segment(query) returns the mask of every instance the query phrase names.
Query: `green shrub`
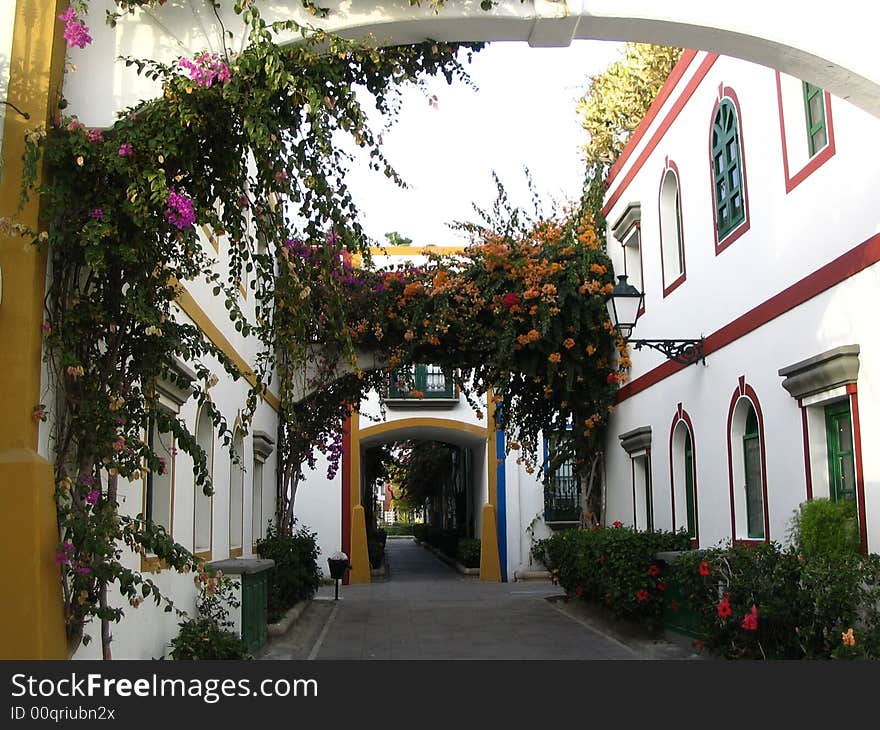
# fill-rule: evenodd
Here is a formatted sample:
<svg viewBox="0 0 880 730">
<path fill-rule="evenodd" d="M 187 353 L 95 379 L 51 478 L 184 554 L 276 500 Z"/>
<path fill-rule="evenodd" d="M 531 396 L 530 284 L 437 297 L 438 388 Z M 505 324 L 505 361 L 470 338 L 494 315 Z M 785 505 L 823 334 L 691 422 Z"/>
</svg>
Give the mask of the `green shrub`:
<svg viewBox="0 0 880 730">
<path fill-rule="evenodd" d="M 795 545 L 783 548 L 776 543 L 713 548 L 682 556 L 673 566 L 674 576 L 691 608 L 700 616 L 704 646 L 710 651 L 728 658 L 804 659 L 865 657 L 880 658 L 880 557 L 873 555 L 803 555 Z"/>
<path fill-rule="evenodd" d="M 427 531 L 428 527 L 423 523 L 417 523 L 412 525 L 412 533 L 416 540 L 423 543 L 427 541 Z"/>
<path fill-rule="evenodd" d="M 570 594 L 598 601 L 620 617 L 633 619 L 653 627 L 658 625 L 663 611 L 666 583 L 665 567 L 654 558 L 657 552 L 689 549 L 689 539 L 685 532 L 639 532 L 620 526 L 610 528 L 597 528 L 586 530 L 565 530 L 537 543 L 533 549 L 533 557 L 546 565 L 554 579 Z"/>
<path fill-rule="evenodd" d="M 260 557 L 275 560 L 275 565 L 269 577 L 268 618 L 270 623 L 277 622 L 287 610 L 300 601 L 310 599 L 320 586 L 321 572 L 317 562 L 319 551 L 316 540 L 316 534 L 301 526 L 291 535 L 280 535 L 274 527 L 270 526 L 264 539 L 257 541 L 257 552 Z"/>
<path fill-rule="evenodd" d="M 235 594 L 239 584 L 219 572 L 216 573 L 200 570 L 194 579 L 200 592 L 197 601 L 198 616 L 186 619 L 179 624 L 179 633 L 171 642 L 171 657 L 175 660 L 206 660 L 241 659 L 248 658 L 247 646 L 232 629 L 233 625 L 229 618 L 228 609 L 241 606 Z"/>
<path fill-rule="evenodd" d="M 810 556 L 856 555 L 860 553 L 861 545 L 855 501 L 831 501 L 827 499 L 815 499 L 803 503 L 792 521 L 791 540 L 803 555 Z"/>
<path fill-rule="evenodd" d="M 457 543 L 456 558 L 457 562 L 466 568 L 480 568 L 480 558 L 481 544 L 479 539 L 475 538 L 460 538 Z"/>
<path fill-rule="evenodd" d="M 384 529 L 388 536 L 409 536 L 414 535 L 414 529 L 418 525 L 401 523 L 399 524 L 390 525 L 384 528 Z"/>
<path fill-rule="evenodd" d="M 191 618 L 179 624 L 180 632 L 172 641 L 171 657 L 175 660 L 239 660 L 248 657 L 246 646 L 236 633 L 221 627 L 217 622 L 207 618 Z"/>
</svg>

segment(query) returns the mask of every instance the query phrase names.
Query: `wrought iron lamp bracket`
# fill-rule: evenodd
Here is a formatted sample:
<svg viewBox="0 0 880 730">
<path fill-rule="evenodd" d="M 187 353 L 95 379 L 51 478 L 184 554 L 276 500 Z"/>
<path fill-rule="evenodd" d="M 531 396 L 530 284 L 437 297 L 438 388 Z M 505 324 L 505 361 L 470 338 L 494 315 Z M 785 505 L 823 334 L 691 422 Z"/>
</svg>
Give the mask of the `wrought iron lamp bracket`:
<svg viewBox="0 0 880 730">
<path fill-rule="evenodd" d="M 634 349 L 639 350 L 646 347 L 659 351 L 667 358 L 681 364 L 688 365 L 700 362 L 705 366 L 704 338 L 683 340 L 663 339 L 652 340 L 642 339 L 632 339 L 627 341 Z"/>
</svg>

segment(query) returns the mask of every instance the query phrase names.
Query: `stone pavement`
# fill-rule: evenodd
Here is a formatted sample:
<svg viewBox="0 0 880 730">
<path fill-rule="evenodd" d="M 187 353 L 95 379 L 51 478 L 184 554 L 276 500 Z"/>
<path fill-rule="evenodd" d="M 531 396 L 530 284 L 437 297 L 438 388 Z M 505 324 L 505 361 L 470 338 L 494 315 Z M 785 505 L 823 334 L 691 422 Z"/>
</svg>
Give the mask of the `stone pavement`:
<svg viewBox="0 0 880 730">
<path fill-rule="evenodd" d="M 340 586 L 340 601 L 333 601 L 333 586 L 324 586 L 284 637 L 272 639 L 259 659 L 513 659 L 554 660 L 611 659 L 615 660 L 693 658 L 692 653 L 684 648 L 636 635 L 624 635 L 584 611 L 576 602 L 563 602 L 563 590 L 547 582 L 489 583 L 461 575 L 412 540 L 388 539 L 386 579 L 363 585 Z"/>
</svg>

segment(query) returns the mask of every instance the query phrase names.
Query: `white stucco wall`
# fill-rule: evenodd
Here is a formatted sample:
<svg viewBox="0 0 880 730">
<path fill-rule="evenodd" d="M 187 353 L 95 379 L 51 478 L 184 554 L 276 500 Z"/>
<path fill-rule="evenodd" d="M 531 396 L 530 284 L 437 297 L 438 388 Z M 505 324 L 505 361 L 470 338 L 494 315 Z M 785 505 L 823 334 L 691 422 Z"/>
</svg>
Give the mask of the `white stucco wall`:
<svg viewBox="0 0 880 730">
<path fill-rule="evenodd" d="M 611 184 L 606 200 L 616 199 L 606 218 L 613 225 L 629 202 L 641 202 L 641 242 L 647 310 L 634 331 L 633 338 L 719 338 L 715 333 L 792 286 L 792 297 L 822 268 L 839 257 L 857 267 L 865 254 L 847 253 L 878 233 L 880 219 L 865 193 L 878 185 L 877 167 L 865 163 L 865 154 L 878 130 L 877 120 L 838 97 L 831 98 L 836 153 L 788 192 L 783 168 L 782 133 L 775 72 L 723 56 L 716 61 L 653 150 L 649 146 L 706 55 L 698 54 Z M 607 445 L 608 520 L 634 521 L 630 459 L 617 436 L 639 426 L 651 426 L 655 527 L 672 527 L 669 455 L 670 430 L 679 402 L 691 418 L 694 429 L 700 545 L 711 545 L 732 535 L 727 448 L 727 416 L 740 375 L 756 392 L 763 414 L 771 540 L 784 540 L 793 512 L 806 497 L 803 435 L 799 405 L 781 385 L 778 369 L 842 345 L 860 345 L 858 387 L 869 549 L 879 550 L 880 462 L 870 446 L 878 437 L 878 339 L 874 320 L 880 272 L 876 264 L 786 312 L 792 304 L 781 303 L 783 314 L 756 328 L 748 317 L 740 321 L 746 334 L 707 356 L 705 365 L 691 365 L 622 401 L 613 417 Z M 716 255 L 709 148 L 712 111 L 721 85 L 733 88 L 739 101 L 750 220 L 750 229 Z M 658 196 L 666 159 L 676 162 L 680 175 L 687 280 L 664 298 L 660 264 Z M 781 77 L 790 177 L 806 166 L 806 133 L 798 81 Z M 632 382 L 665 361 L 657 352 L 633 351 Z M 609 236 L 609 251 L 616 269 L 622 266 L 621 245 Z M 821 487 L 825 465 L 814 456 L 814 483 Z M 628 173 L 641 164 L 627 186 Z"/>
</svg>

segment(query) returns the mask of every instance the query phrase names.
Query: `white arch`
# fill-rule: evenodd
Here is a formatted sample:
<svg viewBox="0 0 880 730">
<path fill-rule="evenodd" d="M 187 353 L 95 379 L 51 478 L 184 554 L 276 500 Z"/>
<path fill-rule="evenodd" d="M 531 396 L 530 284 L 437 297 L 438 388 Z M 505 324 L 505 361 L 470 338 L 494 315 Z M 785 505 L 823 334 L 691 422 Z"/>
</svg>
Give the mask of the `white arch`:
<svg viewBox="0 0 880 730">
<path fill-rule="evenodd" d="M 743 0 L 737 3 L 708 3 L 701 0 L 680 0 L 666 3 L 644 0 L 501 0 L 490 12 L 482 11 L 477 0 L 447 0 L 439 14 L 432 11 L 427 0 L 419 7 L 410 7 L 408 0 L 391 0 L 378 4 L 371 0 L 317 0 L 331 12 L 320 21 L 303 8 L 299 0 L 278 0 L 261 8 L 266 21 L 290 19 L 334 31 L 348 37 L 362 37 L 370 32 L 383 44 L 413 43 L 431 39 L 443 41 L 525 41 L 534 46 L 568 46 L 573 39 L 632 40 L 713 51 L 762 64 L 811 82 L 880 117 L 880 68 L 874 50 L 876 29 L 880 23 L 880 4 L 854 0 L 840 0 L 832 6 L 817 0 L 804 0 L 794 8 L 789 3 Z M 102 26 L 100 19 L 111 0 L 98 0 L 92 4 L 93 46 L 71 54 L 80 71 L 65 81 L 65 95 L 87 124 L 106 125 L 113 121 L 115 111 L 157 94 L 155 88 L 134 78 L 134 72 L 115 60 L 122 54 L 168 61 L 206 49 L 218 50 L 221 27 L 208 8 L 197 3 L 168 4 L 152 10 L 142 10 L 122 19 L 115 30 Z M 242 46 L 241 21 L 233 15 L 229 2 L 223 13 L 224 28 L 237 33 L 232 46 Z"/>
</svg>

